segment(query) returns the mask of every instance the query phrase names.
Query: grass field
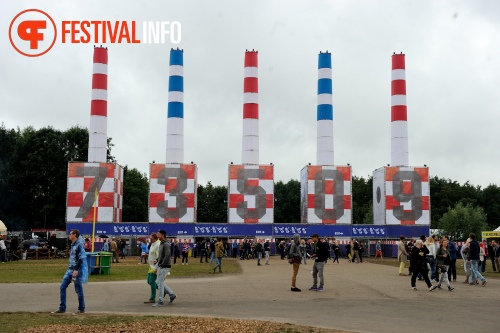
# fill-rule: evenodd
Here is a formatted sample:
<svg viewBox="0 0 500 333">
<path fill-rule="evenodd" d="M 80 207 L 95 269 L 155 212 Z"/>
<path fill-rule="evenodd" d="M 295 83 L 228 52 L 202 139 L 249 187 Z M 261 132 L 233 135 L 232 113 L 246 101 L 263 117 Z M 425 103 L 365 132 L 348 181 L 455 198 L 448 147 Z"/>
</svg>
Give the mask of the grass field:
<svg viewBox="0 0 500 333">
<path fill-rule="evenodd" d="M 37 260 L 29 260 L 11 261 L 0 266 L 0 279 L 1 283 L 43 283 L 60 282 L 67 268 L 68 259 L 41 259 Z M 106 281 L 118 281 L 141 280 L 146 278 L 149 265 L 143 264 L 139 264 L 139 257 L 128 257 L 115 264 L 111 264 L 111 275 L 89 275 L 89 282 Z M 209 276 L 212 271 L 210 267 L 215 267 L 205 263 L 200 263 L 198 259 L 190 258 L 189 265 L 182 265 L 178 259 L 178 265 L 172 265 L 172 268 L 170 277 L 198 277 Z M 229 259 L 223 258 L 224 274 L 238 274 L 242 271 L 238 260 Z"/>
</svg>

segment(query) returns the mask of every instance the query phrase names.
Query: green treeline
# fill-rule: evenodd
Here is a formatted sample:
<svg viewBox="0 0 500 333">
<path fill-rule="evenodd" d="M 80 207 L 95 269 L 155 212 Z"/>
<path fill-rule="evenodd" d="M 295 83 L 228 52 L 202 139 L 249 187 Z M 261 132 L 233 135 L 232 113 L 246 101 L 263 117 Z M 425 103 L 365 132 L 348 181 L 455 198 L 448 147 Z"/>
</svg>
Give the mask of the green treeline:
<svg viewBox="0 0 500 333">
<path fill-rule="evenodd" d="M 0 128 L 0 218 L 10 230 L 26 230 L 34 228 L 65 228 L 67 166 L 69 161 L 87 161 L 88 147 L 88 132 L 86 128 L 75 127 L 62 131 L 49 127 L 37 130 L 31 127 L 23 129 L 8 129 L 2 124 Z M 474 186 L 468 182 L 464 184 L 437 176 L 430 179 L 431 207 L 431 228 L 442 228 L 460 238 L 460 229 L 465 233 L 472 229 L 476 231 L 492 230 L 500 225 L 500 188 L 493 183 L 486 187 Z M 128 169 L 125 165 L 123 204 L 123 222 L 148 221 L 148 196 L 149 188 L 147 175 L 135 169 Z M 215 186 L 210 183 L 198 186 L 197 207 L 197 222 L 227 222 L 227 186 Z M 275 183 L 275 223 L 300 223 L 300 181 L 291 179 L 287 183 L 279 181 Z M 353 224 L 373 224 L 372 189 L 372 177 L 361 177 L 353 176 L 352 182 L 353 216 Z M 111 153 L 112 146 L 111 137 L 108 141 L 108 162 L 116 162 Z"/>
</svg>

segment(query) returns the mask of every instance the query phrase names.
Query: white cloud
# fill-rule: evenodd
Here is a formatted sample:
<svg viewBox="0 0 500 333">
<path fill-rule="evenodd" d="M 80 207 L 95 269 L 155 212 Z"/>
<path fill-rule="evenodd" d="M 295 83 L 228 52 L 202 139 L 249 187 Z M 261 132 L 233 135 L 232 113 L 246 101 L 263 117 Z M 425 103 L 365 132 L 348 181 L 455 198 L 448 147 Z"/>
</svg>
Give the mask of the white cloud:
<svg viewBox="0 0 500 333">
<path fill-rule="evenodd" d="M 89 1 L 1 2 L 0 7 L 4 19 L 0 24 L 0 49 L 4 50 L 0 64 L 0 88 L 5 94 L 0 101 L 1 119 L 8 127 L 51 126 L 63 130 L 75 125 L 88 126 L 89 118 L 93 45 L 57 44 L 50 52 L 40 58 L 25 58 L 14 51 L 7 37 L 9 21 L 20 11 L 29 8 L 42 8 L 56 20 L 179 20 L 182 25 L 182 41 L 178 46 L 185 50 L 185 162 L 196 161 L 200 183 L 227 184 L 227 164 L 241 162 L 243 63 L 245 48 L 259 50 L 260 163 L 274 162 L 276 180 L 298 179 L 301 167 L 316 160 L 316 88 L 318 51 L 332 51 L 335 158 L 337 164 L 351 164 L 355 175 L 368 176 L 375 169 L 390 162 L 390 66 L 392 51 L 406 53 L 410 161 L 412 165 L 428 164 L 433 175 L 484 186 L 500 181 L 497 170 L 500 159 L 496 150 L 499 140 L 500 39 L 499 6 L 495 1 L 468 2 L 387 1 L 286 1 L 218 2 L 192 1 L 187 2 L 161 1 Z M 120 164 L 148 172 L 148 163 L 165 161 L 169 50 L 173 45 L 108 45 L 109 55 L 108 133 L 115 145 L 113 152 Z"/>
</svg>

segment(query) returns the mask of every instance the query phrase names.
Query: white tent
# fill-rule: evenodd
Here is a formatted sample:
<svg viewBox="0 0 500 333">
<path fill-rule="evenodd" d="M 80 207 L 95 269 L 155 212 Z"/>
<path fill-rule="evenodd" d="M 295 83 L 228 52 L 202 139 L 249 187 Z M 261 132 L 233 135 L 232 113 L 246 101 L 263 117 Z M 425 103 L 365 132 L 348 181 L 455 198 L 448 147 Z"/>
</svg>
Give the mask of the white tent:
<svg viewBox="0 0 500 333">
<path fill-rule="evenodd" d="M 0 220 L 0 235 L 6 235 L 7 233 L 7 229 L 4 223 Z"/>
<path fill-rule="evenodd" d="M 495 231 L 500 231 L 500 226 L 494 230 Z"/>
</svg>

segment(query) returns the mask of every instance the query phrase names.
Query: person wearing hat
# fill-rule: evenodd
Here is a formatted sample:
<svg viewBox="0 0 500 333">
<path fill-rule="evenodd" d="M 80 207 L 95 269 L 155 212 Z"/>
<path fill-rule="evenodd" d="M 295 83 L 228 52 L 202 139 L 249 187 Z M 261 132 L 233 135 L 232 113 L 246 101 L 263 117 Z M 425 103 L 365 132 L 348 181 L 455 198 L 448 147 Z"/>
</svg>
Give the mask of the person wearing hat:
<svg viewBox="0 0 500 333">
<path fill-rule="evenodd" d="M 313 253 L 310 258 L 315 260 L 313 268 L 313 286 L 308 290 L 312 291 L 316 291 L 323 292 L 324 282 L 323 269 L 326 262 L 328 258 L 328 249 L 325 243 L 321 242 L 319 239 L 319 235 L 315 233 L 310 237 L 313 242 Z M 318 286 L 318 274 L 320 279 Z"/>
</svg>

